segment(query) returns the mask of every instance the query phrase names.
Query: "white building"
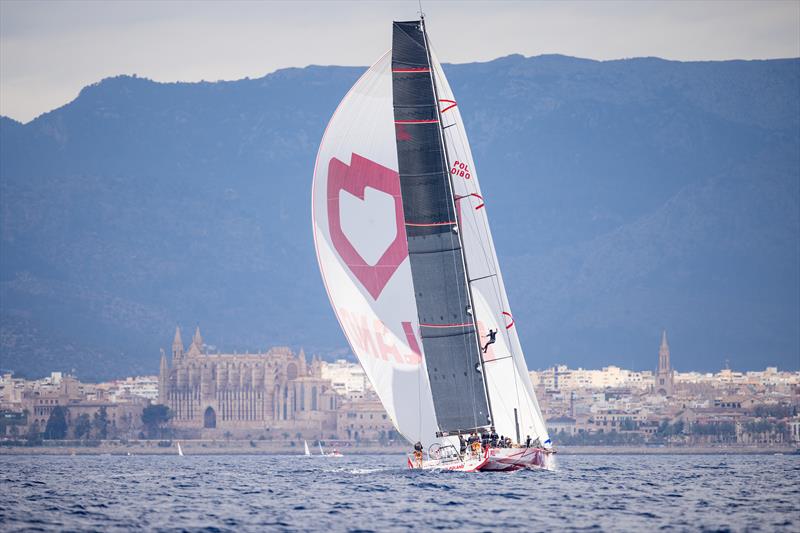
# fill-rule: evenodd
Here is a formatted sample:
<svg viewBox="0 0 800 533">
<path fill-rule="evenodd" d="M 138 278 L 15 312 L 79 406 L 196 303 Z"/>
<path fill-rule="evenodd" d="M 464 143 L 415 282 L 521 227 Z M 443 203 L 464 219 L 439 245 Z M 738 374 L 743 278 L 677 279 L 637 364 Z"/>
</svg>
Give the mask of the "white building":
<svg viewBox="0 0 800 533">
<path fill-rule="evenodd" d="M 613 366 L 604 367 L 600 370 L 589 370 L 581 368 L 571 369 L 564 365 L 560 365 L 543 371 L 535 371 L 529 373 L 533 384 L 550 390 L 602 389 L 610 387 L 627 387 L 639 389 L 646 389 L 654 383 L 653 373 L 649 371 L 633 371 Z"/>
<path fill-rule="evenodd" d="M 96 385 L 98 389 L 104 390 L 108 398 L 112 402 L 122 402 L 130 400 L 133 396 L 147 399 L 156 402 L 159 397 L 159 376 L 135 376 Z"/>
<path fill-rule="evenodd" d="M 371 386 L 367 377 L 361 366 L 357 364 L 350 363 L 344 360 L 337 360 L 335 363 L 329 363 L 323 362 L 321 369 L 323 379 L 327 379 L 331 381 L 332 387 L 337 393 L 351 400 L 363 399 L 368 392 L 372 390 Z"/>
</svg>

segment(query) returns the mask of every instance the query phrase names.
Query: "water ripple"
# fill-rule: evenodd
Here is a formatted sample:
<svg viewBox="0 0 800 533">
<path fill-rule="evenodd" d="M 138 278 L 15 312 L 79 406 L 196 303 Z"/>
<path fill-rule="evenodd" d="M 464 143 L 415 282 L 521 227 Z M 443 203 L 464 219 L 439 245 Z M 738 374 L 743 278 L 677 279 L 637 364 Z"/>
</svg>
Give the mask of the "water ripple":
<svg viewBox="0 0 800 533">
<path fill-rule="evenodd" d="M 264 456 L 187 456 L 182 458 L 175 456 L 0 456 L 2 483 L 0 494 L 0 522 L 3 531 L 21 530 L 122 531 L 139 530 L 232 531 L 307 531 L 457 530 L 462 531 L 517 530 L 608 530 L 795 531 L 800 530 L 799 491 L 800 456 L 560 456 L 558 472 L 522 471 L 512 474 L 407 471 L 402 456 L 347 457 L 342 459 Z"/>
</svg>

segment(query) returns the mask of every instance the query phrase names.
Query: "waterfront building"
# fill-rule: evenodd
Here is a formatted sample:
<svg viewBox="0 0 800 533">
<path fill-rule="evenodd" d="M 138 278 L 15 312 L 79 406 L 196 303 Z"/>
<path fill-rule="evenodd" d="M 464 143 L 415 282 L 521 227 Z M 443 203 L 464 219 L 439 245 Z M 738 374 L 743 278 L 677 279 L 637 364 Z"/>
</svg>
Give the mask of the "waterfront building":
<svg viewBox="0 0 800 533">
<path fill-rule="evenodd" d="M 397 435 L 393 425 L 380 401 L 374 393 L 368 393 L 366 398 L 358 400 L 345 402 L 338 411 L 337 425 L 339 438 L 358 441 L 363 440 L 373 440 L 384 441 L 388 439 L 397 439 Z"/>
<path fill-rule="evenodd" d="M 558 416 L 546 420 L 547 428 L 552 436 L 569 435 L 575 435 L 578 431 L 576 423 L 576 419 L 568 416 Z"/>
<path fill-rule="evenodd" d="M 790 420 L 788 424 L 789 430 L 789 438 L 792 443 L 796 445 L 800 445 L 800 417 L 795 417 Z"/>
</svg>

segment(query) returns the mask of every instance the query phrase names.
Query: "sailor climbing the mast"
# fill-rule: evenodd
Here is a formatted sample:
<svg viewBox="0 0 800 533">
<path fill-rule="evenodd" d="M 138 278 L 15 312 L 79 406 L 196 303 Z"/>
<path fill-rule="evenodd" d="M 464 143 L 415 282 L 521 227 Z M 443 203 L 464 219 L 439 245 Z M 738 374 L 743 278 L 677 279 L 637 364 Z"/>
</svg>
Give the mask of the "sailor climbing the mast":
<svg viewBox="0 0 800 533">
<path fill-rule="evenodd" d="M 491 328 L 486 336 L 489 340 L 483 348 L 483 353 L 486 353 L 487 349 L 488 349 L 489 345 L 493 344 L 496 342 L 496 338 L 497 330 L 493 330 Z"/>
</svg>

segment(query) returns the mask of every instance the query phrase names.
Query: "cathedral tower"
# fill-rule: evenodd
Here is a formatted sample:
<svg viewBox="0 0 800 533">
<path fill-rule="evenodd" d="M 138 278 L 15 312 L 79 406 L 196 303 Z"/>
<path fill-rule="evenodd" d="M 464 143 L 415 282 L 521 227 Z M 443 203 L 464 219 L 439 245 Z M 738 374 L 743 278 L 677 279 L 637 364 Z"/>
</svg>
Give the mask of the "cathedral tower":
<svg viewBox="0 0 800 533">
<path fill-rule="evenodd" d="M 203 354 L 203 340 L 200 331 L 199 326 L 197 326 L 193 339 L 188 352 L 188 356 L 193 357 L 199 356 Z"/>
<path fill-rule="evenodd" d="M 167 397 L 168 376 L 169 370 L 166 354 L 162 348 L 161 354 L 159 378 L 158 401 L 160 405 L 166 405 Z"/>
<path fill-rule="evenodd" d="M 662 337 L 659 352 L 659 356 L 658 367 L 655 378 L 656 387 L 656 393 L 669 396 L 673 395 L 674 374 L 670 362 L 670 351 L 667 339 L 666 330 L 662 330 Z"/>
<path fill-rule="evenodd" d="M 182 358 L 184 353 L 184 349 L 181 337 L 180 328 L 176 326 L 175 336 L 172 345 L 172 351 L 173 363 L 178 360 Z"/>
</svg>

